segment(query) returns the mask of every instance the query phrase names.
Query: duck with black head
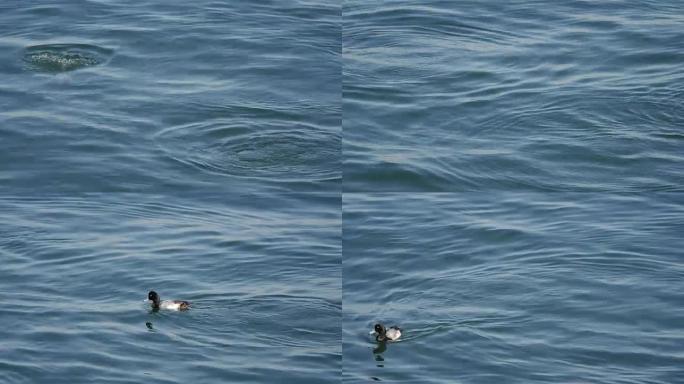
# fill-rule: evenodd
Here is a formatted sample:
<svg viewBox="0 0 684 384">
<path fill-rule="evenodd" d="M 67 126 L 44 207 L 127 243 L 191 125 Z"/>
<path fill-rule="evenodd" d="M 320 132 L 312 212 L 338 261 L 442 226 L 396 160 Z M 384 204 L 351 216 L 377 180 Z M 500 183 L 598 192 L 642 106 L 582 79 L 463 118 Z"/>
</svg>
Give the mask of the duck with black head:
<svg viewBox="0 0 684 384">
<path fill-rule="evenodd" d="M 399 339 L 402 335 L 402 331 L 397 325 L 387 328 L 382 324 L 379 323 L 374 325 L 374 332 L 370 332 L 376 334 L 376 341 L 382 342 L 387 341 L 395 341 Z"/>
<path fill-rule="evenodd" d="M 167 300 L 161 301 L 160 296 L 154 291 L 150 291 L 148 294 L 148 299 L 154 311 L 162 309 L 169 310 L 188 310 L 190 307 L 190 303 L 186 301 L 178 300 Z"/>
</svg>

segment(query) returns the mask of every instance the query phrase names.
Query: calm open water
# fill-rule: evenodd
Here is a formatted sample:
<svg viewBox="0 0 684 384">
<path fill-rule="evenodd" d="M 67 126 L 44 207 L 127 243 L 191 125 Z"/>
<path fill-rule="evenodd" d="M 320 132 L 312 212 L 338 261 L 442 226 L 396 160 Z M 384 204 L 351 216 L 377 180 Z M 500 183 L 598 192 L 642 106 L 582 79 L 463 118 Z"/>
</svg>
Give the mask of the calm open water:
<svg viewBox="0 0 684 384">
<path fill-rule="evenodd" d="M 683 383 L 684 376 L 684 266 L 681 259 L 684 242 L 684 196 L 664 193 L 634 196 L 617 196 L 595 193 L 465 193 L 461 194 L 353 194 L 344 196 L 343 275 L 343 359 L 344 383 L 366 383 L 374 381 L 418 383 Z M 385 345 L 382 352 L 369 333 L 377 320 L 404 327 L 403 340 Z"/>
<path fill-rule="evenodd" d="M 340 6 L 333 2 L 311 1 L 254 2 L 250 1 L 7 1 L 0 3 L 0 308 L 0 383 L 280 383 L 338 383 L 341 369 L 341 124 Z M 194 307 L 185 313 L 151 312 L 143 301 L 151 288 L 164 298 L 189 300 Z"/>
<path fill-rule="evenodd" d="M 492 0 L 454 1 L 374 1 L 346 0 L 343 17 L 344 191 L 468 191 L 485 189 L 535 191 L 615 191 L 683 190 L 684 181 L 684 107 L 684 4 L 680 1 L 498 1 Z"/>
<path fill-rule="evenodd" d="M 176 191 L 231 193 L 246 191 L 339 191 L 341 179 L 340 7 L 333 2 L 171 1 L 142 2 L 137 1 L 101 1 L 41 2 L 5 1 L 0 4 L 0 133 L 0 162 L 3 166 L 0 181 L 13 191 L 72 191 L 172 193 Z"/>
<path fill-rule="evenodd" d="M 0 382 L 11 384 L 36 383 L 185 383 L 189 382 L 292 383 L 338 382 L 341 362 L 340 329 L 340 195 L 277 195 L 177 198 L 147 194 L 89 194 L 69 197 L 24 198 L 0 198 L 0 286 L 2 309 L 0 313 Z M 186 299 L 194 306 L 187 312 L 152 312 L 145 300 L 150 289 L 156 290 L 165 299 Z"/>
<path fill-rule="evenodd" d="M 681 260 L 684 228 L 684 107 L 684 5 L 676 1 L 322 1 L 222 1 L 6 0 L 0 8 L 0 383 L 250 383 L 406 382 L 425 383 L 684 383 L 684 265 Z M 191 300 L 194 308 L 184 313 L 151 312 L 143 300 L 152 288 L 164 298 Z M 404 327 L 403 341 L 378 346 L 368 333 L 376 320 Z"/>
</svg>

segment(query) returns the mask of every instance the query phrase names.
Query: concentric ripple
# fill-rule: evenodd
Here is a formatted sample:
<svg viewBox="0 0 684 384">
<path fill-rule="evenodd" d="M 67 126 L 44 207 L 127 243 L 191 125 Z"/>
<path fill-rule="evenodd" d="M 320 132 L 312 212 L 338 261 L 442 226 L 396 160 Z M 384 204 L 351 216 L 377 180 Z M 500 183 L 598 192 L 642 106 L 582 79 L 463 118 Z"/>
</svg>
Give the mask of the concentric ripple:
<svg viewBox="0 0 684 384">
<path fill-rule="evenodd" d="M 341 139 L 339 135 L 327 132 L 315 127 L 302 124 L 290 125 L 284 123 L 270 122 L 254 130 L 234 122 L 223 120 L 211 120 L 204 122 L 195 123 L 170 128 L 158 133 L 156 138 L 159 144 L 172 159 L 208 172 L 241 177 L 274 178 L 285 180 L 328 180 L 340 177 L 340 161 Z"/>
<path fill-rule="evenodd" d="M 65 72 L 93 66 L 106 62 L 112 54 L 111 50 L 93 45 L 81 44 L 51 44 L 47 45 L 41 45 L 31 46 L 26 49 L 22 60 L 26 63 L 27 69 L 42 72 Z"/>
</svg>

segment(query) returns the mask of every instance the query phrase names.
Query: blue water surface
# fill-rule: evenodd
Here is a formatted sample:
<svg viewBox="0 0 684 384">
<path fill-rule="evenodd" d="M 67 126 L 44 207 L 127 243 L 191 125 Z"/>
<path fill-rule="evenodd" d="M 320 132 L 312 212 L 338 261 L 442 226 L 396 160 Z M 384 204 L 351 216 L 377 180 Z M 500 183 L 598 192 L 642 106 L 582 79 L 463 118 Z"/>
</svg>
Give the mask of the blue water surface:
<svg viewBox="0 0 684 384">
<path fill-rule="evenodd" d="M 684 69 L 684 4 L 679 1 L 492 1 L 359 1 L 345 1 L 343 8 L 344 191 L 462 191 L 485 190 L 638 192 L 660 190 L 681 190 L 684 183 L 683 131 Z"/>
<path fill-rule="evenodd" d="M 329 1 L 113 1 L 8 1 L 0 3 L 0 288 L 0 383 L 294 383 L 338 383 L 341 369 L 341 113 L 340 4 Z M 144 300 L 152 288 L 164 298 L 190 300 L 192 309 L 183 313 L 151 312 Z"/>
<path fill-rule="evenodd" d="M 218 1 L 10 0 L 0 3 L 0 257 L 0 383 L 314 383 L 379 381 L 421 383 L 679 383 L 684 375 L 683 249 L 684 121 L 684 5 L 676 1 L 357 1 Z M 151 288 L 167 299 L 188 299 L 194 306 L 187 312 L 152 312 L 143 300 Z M 376 321 L 404 327 L 403 340 L 379 346 L 368 332 Z"/>
<path fill-rule="evenodd" d="M 77 196 L 0 198 L 0 286 L 2 309 L 0 313 L 0 382 L 11 384 L 36 383 L 185 383 L 189 382 L 300 383 L 338 382 L 341 367 L 340 324 L 340 195 L 262 195 L 178 198 L 145 194 L 90 194 Z M 192 303 L 189 312 L 152 311 L 146 300 L 149 289 L 157 291 L 163 299 L 184 299 Z"/>
<path fill-rule="evenodd" d="M 682 259 L 684 220 L 684 198 L 675 193 L 617 196 L 598 193 L 507 193 L 417 194 L 344 194 L 343 274 L 343 374 L 345 383 L 367 383 L 371 381 L 425 383 L 681 383 L 684 376 L 684 357 L 681 346 L 684 339 L 684 265 Z M 376 321 L 404 328 L 399 342 L 378 344 L 369 333 Z"/>
<path fill-rule="evenodd" d="M 0 183 L 13 191 L 48 191 L 139 192 L 166 193 L 199 189 L 203 192 L 270 191 L 339 191 L 341 179 L 340 6 L 334 2 L 172 1 L 143 2 L 127 1 L 74 1 L 65 3 L 8 1 L 0 4 L 0 130 Z"/>
</svg>

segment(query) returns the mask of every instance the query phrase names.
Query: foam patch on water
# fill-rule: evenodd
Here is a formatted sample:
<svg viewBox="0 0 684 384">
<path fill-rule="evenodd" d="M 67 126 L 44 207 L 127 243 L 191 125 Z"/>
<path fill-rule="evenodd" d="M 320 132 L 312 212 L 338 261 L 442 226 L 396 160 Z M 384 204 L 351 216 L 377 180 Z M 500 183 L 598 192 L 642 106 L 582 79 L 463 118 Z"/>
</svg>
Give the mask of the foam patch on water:
<svg viewBox="0 0 684 384">
<path fill-rule="evenodd" d="M 101 64 L 107 61 L 113 52 L 108 49 L 96 46 L 84 44 L 50 44 L 48 45 L 39 45 L 27 47 L 24 53 L 23 60 L 29 70 L 54 73 L 71 71 Z"/>
</svg>

